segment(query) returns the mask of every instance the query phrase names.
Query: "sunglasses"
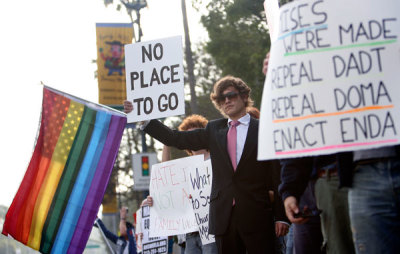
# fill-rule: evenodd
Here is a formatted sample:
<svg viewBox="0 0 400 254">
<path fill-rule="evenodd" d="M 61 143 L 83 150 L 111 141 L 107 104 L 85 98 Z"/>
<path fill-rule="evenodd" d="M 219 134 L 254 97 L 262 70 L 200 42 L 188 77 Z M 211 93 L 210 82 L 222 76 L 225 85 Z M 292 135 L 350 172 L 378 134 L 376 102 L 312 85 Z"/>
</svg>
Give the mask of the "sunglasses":
<svg viewBox="0 0 400 254">
<path fill-rule="evenodd" d="M 232 91 L 224 94 L 221 94 L 218 99 L 221 102 L 225 101 L 227 97 L 229 100 L 234 99 L 240 94 L 238 92 L 234 92 Z"/>
</svg>

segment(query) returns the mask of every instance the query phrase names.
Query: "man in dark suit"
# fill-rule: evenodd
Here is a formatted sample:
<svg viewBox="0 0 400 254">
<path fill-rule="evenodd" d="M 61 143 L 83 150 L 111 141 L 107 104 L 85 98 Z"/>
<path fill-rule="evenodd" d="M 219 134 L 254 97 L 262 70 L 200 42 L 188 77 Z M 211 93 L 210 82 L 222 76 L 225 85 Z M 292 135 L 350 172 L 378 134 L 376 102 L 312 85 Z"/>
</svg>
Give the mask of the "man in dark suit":
<svg viewBox="0 0 400 254">
<path fill-rule="evenodd" d="M 253 103 L 250 97 L 250 88 L 239 78 L 228 76 L 219 80 L 214 86 L 214 90 L 210 97 L 215 106 L 221 113 L 229 118 L 214 120 L 209 122 L 206 128 L 183 132 L 172 130 L 156 120 L 152 120 L 145 126 L 144 131 L 166 145 L 194 151 L 207 148 L 210 152 L 213 171 L 213 179 L 210 199 L 209 232 L 215 235 L 219 253 L 270 253 L 274 253 L 275 247 L 275 235 L 279 236 L 287 234 L 288 226 L 281 198 L 277 194 L 280 166 L 278 161 L 257 161 L 258 137 L 258 120 L 252 118 L 245 111 Z M 271 201 L 268 194 L 269 190 L 273 190 L 275 195 L 275 202 Z M 125 104 L 125 108 L 128 112 L 132 110 L 132 106 Z M 274 225 L 274 219 L 278 222 Z"/>
</svg>

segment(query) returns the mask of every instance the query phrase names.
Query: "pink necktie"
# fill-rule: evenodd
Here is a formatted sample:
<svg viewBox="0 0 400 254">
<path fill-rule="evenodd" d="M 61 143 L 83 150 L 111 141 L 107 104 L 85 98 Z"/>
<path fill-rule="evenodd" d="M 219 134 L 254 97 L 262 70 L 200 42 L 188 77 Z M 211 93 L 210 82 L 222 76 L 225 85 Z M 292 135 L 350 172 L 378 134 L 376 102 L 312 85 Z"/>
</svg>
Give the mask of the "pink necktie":
<svg viewBox="0 0 400 254">
<path fill-rule="evenodd" d="M 230 122 L 230 126 L 229 130 L 227 134 L 227 147 L 228 151 L 232 164 L 234 171 L 236 171 L 237 165 L 236 157 L 237 139 L 237 128 L 236 128 L 240 123 L 239 121 L 235 121 L 235 120 Z"/>
</svg>

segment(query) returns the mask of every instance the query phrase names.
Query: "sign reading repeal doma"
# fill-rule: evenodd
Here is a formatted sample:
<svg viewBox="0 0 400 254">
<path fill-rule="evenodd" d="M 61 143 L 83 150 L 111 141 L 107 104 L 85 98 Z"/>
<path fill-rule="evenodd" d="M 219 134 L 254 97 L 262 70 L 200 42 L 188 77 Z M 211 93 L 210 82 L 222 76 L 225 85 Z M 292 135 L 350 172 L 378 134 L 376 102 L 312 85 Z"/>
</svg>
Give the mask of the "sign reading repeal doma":
<svg viewBox="0 0 400 254">
<path fill-rule="evenodd" d="M 177 36 L 158 40 L 137 43 L 125 45 L 125 55 L 127 98 L 133 105 L 133 111 L 128 114 L 128 122 L 134 122 L 184 114 L 184 89 L 183 66 L 183 54 L 181 36 Z"/>
<path fill-rule="evenodd" d="M 284 5 L 280 10 L 279 29 L 277 38 L 272 44 L 270 62 L 264 88 L 260 121 L 258 159 L 262 160 L 326 154 L 399 144 L 400 108 L 400 72 L 400 44 L 398 40 L 400 32 L 400 2 L 395 0 L 376 1 L 357 0 L 315 1 L 303 0 Z"/>
</svg>

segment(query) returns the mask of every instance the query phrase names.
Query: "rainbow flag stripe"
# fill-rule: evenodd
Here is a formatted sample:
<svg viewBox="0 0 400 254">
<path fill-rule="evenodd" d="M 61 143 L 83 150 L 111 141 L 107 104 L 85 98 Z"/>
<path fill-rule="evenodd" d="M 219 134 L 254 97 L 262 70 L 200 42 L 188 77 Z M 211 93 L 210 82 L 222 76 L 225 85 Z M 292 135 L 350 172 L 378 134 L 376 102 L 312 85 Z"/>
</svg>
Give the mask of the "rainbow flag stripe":
<svg viewBox="0 0 400 254">
<path fill-rule="evenodd" d="M 118 151 L 123 132 L 126 124 L 126 117 L 123 113 L 119 113 L 101 106 L 92 104 L 50 88 L 44 86 L 43 93 L 42 113 L 40 128 L 35 147 L 30 163 L 14 199 L 7 213 L 2 233 L 7 236 L 11 236 L 18 241 L 42 253 L 82 253 L 85 247 L 104 194 Z"/>
</svg>

